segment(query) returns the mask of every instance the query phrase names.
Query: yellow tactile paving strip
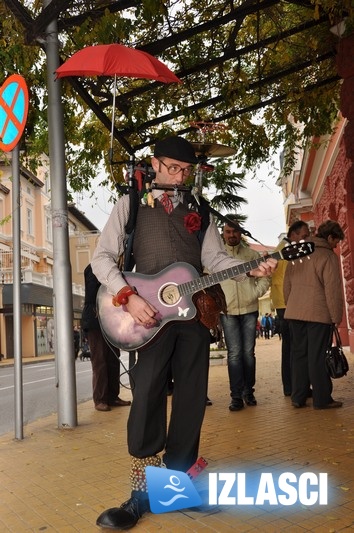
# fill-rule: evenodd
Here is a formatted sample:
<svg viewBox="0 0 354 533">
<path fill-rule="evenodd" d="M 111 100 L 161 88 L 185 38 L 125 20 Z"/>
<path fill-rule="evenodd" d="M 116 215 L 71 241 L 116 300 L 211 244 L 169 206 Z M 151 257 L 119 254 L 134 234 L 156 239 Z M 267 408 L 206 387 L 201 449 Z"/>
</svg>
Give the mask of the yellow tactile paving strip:
<svg viewBox="0 0 354 533">
<path fill-rule="evenodd" d="M 348 376 L 334 383 L 334 398 L 344 400 L 344 407 L 338 410 L 316 411 L 311 408 L 293 409 L 289 398 L 283 398 L 280 380 L 280 341 L 275 339 L 259 340 L 257 347 L 257 381 L 256 394 L 258 406 L 231 413 L 228 409 L 229 399 L 227 371 L 225 364 L 211 365 L 209 391 L 213 405 L 207 408 L 201 440 L 200 453 L 209 461 L 209 467 L 196 482 L 198 488 L 207 483 L 208 472 L 292 472 L 299 474 L 303 472 L 328 472 L 329 493 L 327 506 L 316 506 L 272 507 L 205 506 L 196 511 L 173 512 L 160 515 L 146 514 L 139 522 L 134 531 L 199 532 L 262 532 L 277 533 L 283 531 L 294 533 L 310 531 L 319 533 L 348 531 L 354 529 L 354 355 L 348 354 L 351 370 Z M 117 408 L 109 412 L 96 412 L 90 401 L 78 406 L 79 427 L 72 429 L 58 431 L 56 414 L 39 420 L 25 427 L 25 439 L 16 442 L 11 434 L 0 437 L 0 532 L 87 532 L 99 531 L 94 522 L 103 509 L 122 503 L 130 495 L 129 476 L 129 458 L 126 447 L 126 424 L 129 408 Z M 125 391 L 120 395 L 125 399 L 130 399 L 130 392 Z"/>
</svg>

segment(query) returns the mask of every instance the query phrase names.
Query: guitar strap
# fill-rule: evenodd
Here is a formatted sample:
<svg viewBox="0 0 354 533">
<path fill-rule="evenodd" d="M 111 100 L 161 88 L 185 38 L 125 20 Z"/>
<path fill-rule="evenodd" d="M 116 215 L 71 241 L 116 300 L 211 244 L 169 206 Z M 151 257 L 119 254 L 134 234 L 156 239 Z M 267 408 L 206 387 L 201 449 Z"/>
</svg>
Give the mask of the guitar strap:
<svg viewBox="0 0 354 533">
<path fill-rule="evenodd" d="M 122 193 L 129 194 L 129 216 L 128 221 L 125 227 L 126 233 L 126 243 L 124 257 L 120 259 L 119 267 L 126 271 L 132 271 L 135 265 L 133 254 L 133 248 L 134 234 L 139 207 L 141 201 L 146 191 L 146 186 L 151 183 L 154 174 L 151 168 L 143 160 L 136 165 L 135 170 L 129 181 L 129 185 L 117 185 L 118 190 Z M 225 224 L 226 223 L 233 228 L 241 230 L 241 233 L 262 245 L 260 241 L 253 237 L 250 232 L 234 221 L 223 215 L 213 208 L 207 200 L 202 196 L 194 195 L 190 192 L 185 193 L 185 201 L 190 205 L 194 205 L 202 218 L 202 224 L 201 229 L 198 233 L 198 237 L 200 244 L 202 244 L 206 230 L 209 224 L 210 213 Z"/>
</svg>

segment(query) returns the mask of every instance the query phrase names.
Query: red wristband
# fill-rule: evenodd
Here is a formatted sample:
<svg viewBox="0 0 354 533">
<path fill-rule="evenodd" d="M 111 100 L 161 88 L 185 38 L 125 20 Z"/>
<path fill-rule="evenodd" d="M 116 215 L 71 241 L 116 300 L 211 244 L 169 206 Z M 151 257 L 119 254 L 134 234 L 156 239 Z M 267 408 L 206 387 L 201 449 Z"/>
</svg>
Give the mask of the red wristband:
<svg viewBox="0 0 354 533">
<path fill-rule="evenodd" d="M 136 290 L 129 286 L 124 286 L 117 294 L 117 295 L 112 298 L 112 302 L 117 308 L 121 305 L 126 305 L 128 302 L 130 296 L 134 294 L 137 294 Z"/>
</svg>

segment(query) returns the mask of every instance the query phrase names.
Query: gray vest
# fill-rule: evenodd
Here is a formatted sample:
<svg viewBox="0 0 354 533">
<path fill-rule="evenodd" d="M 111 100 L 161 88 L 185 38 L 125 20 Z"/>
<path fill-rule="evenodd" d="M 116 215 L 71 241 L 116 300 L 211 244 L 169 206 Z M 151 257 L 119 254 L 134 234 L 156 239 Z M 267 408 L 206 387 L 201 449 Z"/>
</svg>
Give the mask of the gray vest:
<svg viewBox="0 0 354 533">
<path fill-rule="evenodd" d="M 201 259 L 201 246 L 196 232 L 189 233 L 184 226 L 184 217 L 191 212 L 186 206 L 180 203 L 171 214 L 167 214 L 160 202 L 157 200 L 154 208 L 149 207 L 139 206 L 134 239 L 133 250 L 136 263 L 136 271 L 143 274 L 155 274 L 171 264 L 175 262 L 185 262 L 190 264 L 196 268 L 199 274 L 202 274 Z"/>
</svg>

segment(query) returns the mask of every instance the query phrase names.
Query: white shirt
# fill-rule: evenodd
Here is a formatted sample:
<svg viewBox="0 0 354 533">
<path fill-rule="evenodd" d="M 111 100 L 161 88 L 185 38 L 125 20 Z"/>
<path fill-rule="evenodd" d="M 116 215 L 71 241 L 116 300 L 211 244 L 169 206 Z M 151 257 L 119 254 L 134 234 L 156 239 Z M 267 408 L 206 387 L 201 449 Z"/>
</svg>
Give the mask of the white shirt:
<svg viewBox="0 0 354 533">
<path fill-rule="evenodd" d="M 118 268 L 117 263 L 119 257 L 124 253 L 126 236 L 125 227 L 128 221 L 129 215 L 129 195 L 124 195 L 118 199 L 104 228 L 100 237 L 91 262 L 92 270 L 100 282 L 107 287 L 108 292 L 114 295 L 127 284 Z M 210 223 L 206 231 L 203 241 L 201 251 L 201 262 L 204 269 L 211 273 L 219 272 L 225 269 L 239 265 L 241 262 L 230 257 L 225 250 L 224 245 L 216 225 L 211 215 L 210 218 Z M 157 198 L 164 192 L 159 190 L 152 190 L 153 198 Z M 247 278 L 245 274 L 241 274 L 235 278 L 238 281 L 243 281 Z M 178 198 L 171 197 L 174 207 L 179 203 Z M 151 207 L 146 207 L 146 209 L 151 209 Z"/>
</svg>

